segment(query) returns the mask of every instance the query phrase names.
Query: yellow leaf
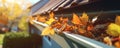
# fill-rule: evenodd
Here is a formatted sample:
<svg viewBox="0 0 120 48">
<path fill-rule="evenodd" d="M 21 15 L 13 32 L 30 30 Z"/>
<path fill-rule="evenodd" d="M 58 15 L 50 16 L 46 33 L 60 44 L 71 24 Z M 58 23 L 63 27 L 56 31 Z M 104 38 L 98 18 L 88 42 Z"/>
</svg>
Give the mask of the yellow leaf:
<svg viewBox="0 0 120 48">
<path fill-rule="evenodd" d="M 46 24 L 51 25 L 52 22 L 56 20 L 52 18 L 50 18 L 47 22 L 46 20 Z"/>
<path fill-rule="evenodd" d="M 108 29 L 106 31 L 108 32 L 106 33 L 112 36 L 119 36 L 120 34 L 120 26 L 116 24 L 112 23 L 108 26 Z"/>
<path fill-rule="evenodd" d="M 46 27 L 42 32 L 41 36 L 42 34 L 43 36 L 46 35 L 54 35 L 55 33 L 53 29 L 54 28 L 48 27 Z"/>
<path fill-rule="evenodd" d="M 44 23 L 47 23 L 45 24 L 51 25 L 52 22 L 55 21 L 54 17 L 54 13 L 52 11 L 49 15 L 50 19 Z"/>
<path fill-rule="evenodd" d="M 84 12 L 82 15 L 82 17 L 80 17 L 81 20 L 84 25 L 86 25 L 89 19 L 88 15 Z"/>
<path fill-rule="evenodd" d="M 77 24 L 81 24 L 81 22 L 78 16 L 74 13 L 73 12 L 73 16 L 72 23 Z"/>
</svg>

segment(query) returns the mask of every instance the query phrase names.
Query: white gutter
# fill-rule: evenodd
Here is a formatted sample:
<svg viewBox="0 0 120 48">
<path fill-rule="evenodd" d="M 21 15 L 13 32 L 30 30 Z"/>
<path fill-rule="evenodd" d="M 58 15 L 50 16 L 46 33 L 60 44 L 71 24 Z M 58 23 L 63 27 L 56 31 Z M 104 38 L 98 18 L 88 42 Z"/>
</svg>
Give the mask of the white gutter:
<svg viewBox="0 0 120 48">
<path fill-rule="evenodd" d="M 32 21 L 35 23 L 41 25 L 45 27 L 50 26 L 44 23 L 39 22 L 35 20 Z"/>
<path fill-rule="evenodd" d="M 105 47 L 111 47 L 106 45 L 105 46 L 103 46 L 104 44 L 100 43 L 100 44 L 102 44 L 102 45 L 99 45 L 99 41 L 98 44 L 91 42 L 83 38 L 78 37 L 77 35 L 71 34 L 66 32 L 63 32 L 63 34 L 65 34 L 69 38 L 73 40 L 77 40 L 76 42 L 81 42 L 82 45 L 85 45 L 86 47 L 93 47 L 93 48 L 105 48 Z M 39 21 L 33 20 L 34 23 L 44 26 L 44 27 L 47 27 L 48 25 L 44 23 L 38 22 Z M 113 48 L 112 46 L 111 48 Z M 94 40 L 93 40 L 94 41 Z M 83 42 L 83 43 L 82 43 Z M 86 44 L 86 45 L 85 44 Z"/>
<path fill-rule="evenodd" d="M 90 45 L 91 46 L 95 48 L 102 48 L 104 47 L 100 46 L 88 41 L 81 38 L 78 38 L 78 37 L 65 32 L 63 32 L 64 34 L 72 37 L 78 40 Z"/>
</svg>

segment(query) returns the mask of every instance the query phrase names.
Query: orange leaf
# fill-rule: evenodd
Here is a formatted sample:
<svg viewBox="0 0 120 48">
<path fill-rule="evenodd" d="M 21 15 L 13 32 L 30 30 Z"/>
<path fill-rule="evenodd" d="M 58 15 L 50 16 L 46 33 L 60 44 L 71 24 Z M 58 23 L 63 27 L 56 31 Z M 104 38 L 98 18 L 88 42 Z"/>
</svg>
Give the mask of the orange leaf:
<svg viewBox="0 0 120 48">
<path fill-rule="evenodd" d="M 115 23 L 119 25 L 120 25 L 120 16 L 116 16 Z"/>
<path fill-rule="evenodd" d="M 54 18 L 54 13 L 52 12 L 48 14 L 50 15 L 49 16 L 50 18 Z"/>
<path fill-rule="evenodd" d="M 115 46 L 116 48 L 120 48 L 120 41 L 116 41 L 118 42 L 115 42 Z"/>
<path fill-rule="evenodd" d="M 74 13 L 73 12 L 73 16 L 72 23 L 77 24 L 82 24 L 78 16 Z"/>
<path fill-rule="evenodd" d="M 62 19 L 64 18 L 60 17 L 60 21 L 64 20 Z"/>
<path fill-rule="evenodd" d="M 33 24 L 35 24 L 33 22 L 34 18 L 35 17 L 30 16 L 30 23 Z"/>
</svg>

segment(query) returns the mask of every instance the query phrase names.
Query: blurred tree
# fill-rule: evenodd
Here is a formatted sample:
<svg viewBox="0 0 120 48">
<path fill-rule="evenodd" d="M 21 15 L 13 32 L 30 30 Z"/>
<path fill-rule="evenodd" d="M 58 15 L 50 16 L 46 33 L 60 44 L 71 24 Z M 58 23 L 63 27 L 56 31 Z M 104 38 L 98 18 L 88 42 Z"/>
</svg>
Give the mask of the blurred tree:
<svg viewBox="0 0 120 48">
<path fill-rule="evenodd" d="M 13 25 L 17 23 L 18 25 L 19 20 L 24 16 L 28 16 L 29 10 L 25 8 L 25 9 L 22 8 L 23 4 L 24 4 L 26 3 L 21 4 L 21 5 L 16 2 L 16 0 L 13 0 L 13 2 L 7 2 L 6 0 L 2 0 L 2 4 L 1 2 L 2 6 L 0 6 L 0 23 L 4 24 L 6 24 L 2 22 L 7 22 L 6 25 L 7 25 L 11 28 Z M 16 20 L 17 20 L 17 21 L 16 22 Z"/>
<path fill-rule="evenodd" d="M 5 7 L 6 0 L 2 0 L 2 5 Z"/>
<path fill-rule="evenodd" d="M 28 23 L 27 25 L 27 20 L 25 19 L 29 18 L 27 16 L 23 16 L 20 20 L 18 24 L 18 28 L 22 31 L 27 31 Z"/>
</svg>

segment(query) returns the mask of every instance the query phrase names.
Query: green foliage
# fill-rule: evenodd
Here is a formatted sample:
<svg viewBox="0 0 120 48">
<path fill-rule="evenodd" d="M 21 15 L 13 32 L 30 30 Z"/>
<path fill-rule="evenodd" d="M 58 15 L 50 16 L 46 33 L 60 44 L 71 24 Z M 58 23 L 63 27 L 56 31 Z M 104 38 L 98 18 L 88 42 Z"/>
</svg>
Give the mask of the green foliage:
<svg viewBox="0 0 120 48">
<path fill-rule="evenodd" d="M 4 34 L 0 34 L 0 45 L 4 44 L 3 43 Z"/>
<path fill-rule="evenodd" d="M 26 32 L 19 32 L 15 33 L 12 32 L 5 34 L 3 45 L 3 48 L 36 48 L 40 47 L 41 43 L 41 37 L 38 35 L 34 34 L 30 35 Z"/>
<path fill-rule="evenodd" d="M 11 36 L 10 37 L 6 39 L 18 38 L 25 38 L 29 36 L 29 34 L 25 32 L 19 32 L 17 33 L 13 32 L 9 32 L 11 33 L 7 33 L 6 32 L 5 37 Z"/>
</svg>

